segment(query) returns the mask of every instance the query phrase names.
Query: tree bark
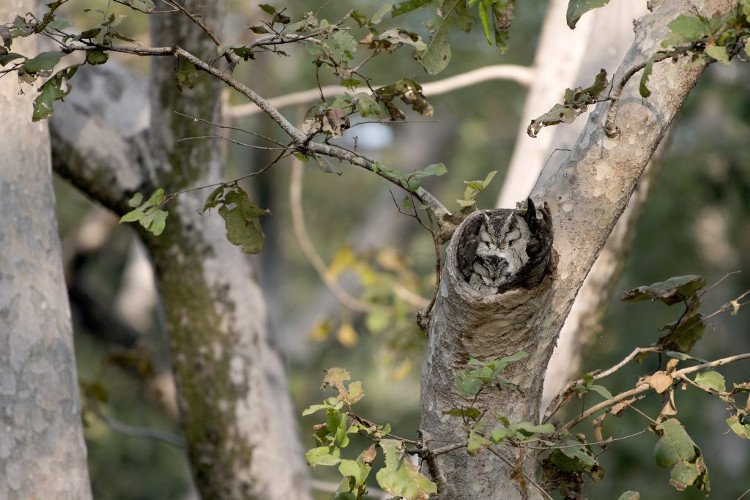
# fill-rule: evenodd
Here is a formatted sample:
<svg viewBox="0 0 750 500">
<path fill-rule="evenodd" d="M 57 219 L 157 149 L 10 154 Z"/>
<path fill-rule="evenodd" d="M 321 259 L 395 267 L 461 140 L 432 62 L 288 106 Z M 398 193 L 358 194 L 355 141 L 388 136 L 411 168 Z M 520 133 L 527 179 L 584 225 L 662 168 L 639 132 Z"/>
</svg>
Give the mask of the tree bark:
<svg viewBox="0 0 750 500">
<path fill-rule="evenodd" d="M 70 310 L 65 289 L 51 178 L 49 138 L 46 122 L 31 122 L 32 102 L 37 93 L 28 87 L 19 96 L 19 85 L 13 77 L 0 79 L 0 109 L 4 110 L 0 124 L 0 137 L 4 137 L 0 159 L 0 211 L 3 215 L 3 225 L 0 231 L 0 498 L 91 498 L 74 355 Z M 28 0 L 9 0 L 0 4 L 0 19 L 7 20 L 19 13 L 35 10 L 36 2 Z M 35 49 L 29 40 L 15 40 L 12 48 L 31 54 Z"/>
<path fill-rule="evenodd" d="M 552 0 L 550 4 L 538 45 L 534 79 L 525 103 L 524 112 L 508 173 L 497 202 L 497 207 L 511 207 L 519 200 L 528 196 L 535 183 L 544 175 L 543 170 L 551 174 L 562 163 L 584 126 L 588 112 L 573 123 L 547 128 L 536 138 L 529 137 L 526 131 L 529 121 L 551 108 L 554 102 L 562 99 L 564 88 L 587 87 L 601 67 L 611 75 L 632 43 L 634 20 L 646 12 L 645 4 L 624 0 L 610 2 L 605 8 L 596 9 L 583 17 L 574 30 L 568 29 L 564 19 L 568 1 Z M 649 189 L 658 173 L 658 165 L 651 164 L 649 177 L 640 183 L 602 252 L 581 288 L 559 337 L 545 376 L 542 407 L 570 380 L 579 374 L 584 349 L 599 331 L 600 323 L 608 305 L 627 256 L 642 209 L 648 197 Z"/>
<path fill-rule="evenodd" d="M 655 66 L 649 84 L 652 94 L 645 102 L 638 94 L 638 78 L 631 79 L 622 94 L 616 119 L 619 132 L 614 138 L 605 136 L 605 119 L 611 104 L 603 102 L 597 106 L 567 159 L 547 182 L 533 190 L 532 197 L 538 206 L 547 202 L 551 214 L 557 265 L 550 267 L 543 281 L 537 286 L 518 286 L 496 294 L 486 290 L 480 293 L 470 290 L 467 283 L 458 279 L 457 259 L 452 256 L 466 251 L 462 247 L 471 218 L 462 224 L 452 237 L 429 331 L 429 347 L 423 370 L 422 409 L 421 429 L 429 449 L 459 442 L 467 437 L 459 419 L 442 412 L 466 401 L 457 397 L 454 380 L 455 370 L 465 369 L 471 356 L 482 361 L 524 350 L 529 357 L 509 366 L 507 377 L 519 384 L 522 396 L 499 387 L 489 387 L 478 404 L 489 411 L 484 417 L 489 427 L 498 426 L 496 416 L 506 416 L 511 422 L 522 420 L 538 421 L 543 376 L 557 337 L 578 291 L 626 205 L 648 162 L 704 67 L 666 61 Z M 536 464 L 531 452 L 525 457 L 506 446 L 495 454 L 484 452 L 471 458 L 464 447 L 435 457 L 429 465 L 431 475 L 439 483 L 442 498 L 536 498 L 540 493 L 527 484 L 515 470 L 524 471 L 527 478 L 533 478 Z M 637 22 L 636 39 L 614 78 L 618 82 L 624 73 L 660 49 L 659 42 L 667 36 L 666 24 L 680 14 L 691 12 L 695 7 L 685 0 L 665 0 L 655 11 Z M 710 0 L 697 7 L 703 14 L 726 13 L 733 3 L 725 0 Z M 498 235 L 502 238 L 512 236 L 511 232 Z"/>
<path fill-rule="evenodd" d="M 270 341 L 266 306 L 252 262 L 226 240 L 222 220 L 215 214 L 200 215 L 203 197 L 192 193 L 175 198 L 164 235 L 146 240 L 155 262 L 170 332 L 173 365 L 178 388 L 178 401 L 196 485 L 204 498 L 307 498 L 307 472 L 288 394 L 282 358 Z M 176 112 L 221 124 L 221 82 L 207 75 L 198 75 L 194 87 L 178 90 L 174 82 L 175 60 L 157 59 L 152 63 L 150 150 L 154 153 L 153 172 L 155 184 L 168 192 L 215 183 L 225 178 L 226 150 L 219 141 L 177 141 L 183 138 L 204 135 L 202 125 Z M 206 59 L 216 58 L 216 47 L 199 27 L 177 14 L 156 15 L 151 28 L 155 45 L 177 44 Z M 184 4 L 189 11 L 198 14 L 209 28 L 219 33 L 224 17 L 224 2 L 193 2 Z"/>
<path fill-rule="evenodd" d="M 265 300 L 259 287 L 253 262 L 227 241 L 222 220 L 215 214 L 200 215 L 201 192 L 181 195 L 170 203 L 166 231 L 158 237 L 143 236 L 157 267 L 157 278 L 169 332 L 172 361 L 177 381 L 181 418 L 196 486 L 204 498 L 309 498 L 308 473 L 298 436 L 282 358 L 271 342 Z M 176 141 L 206 132 L 194 120 L 176 115 L 175 110 L 220 124 L 220 85 L 201 74 L 194 88 L 178 92 L 174 82 L 174 61 L 170 58 L 155 58 L 150 87 L 111 61 L 91 72 L 82 71 L 75 76 L 78 87 L 57 108 L 51 120 L 55 170 L 100 203 L 121 215 L 128 210 L 127 199 L 136 191 L 149 195 L 154 188 L 162 187 L 168 192 L 225 180 L 226 154 L 220 145 L 211 140 Z M 216 58 L 216 47 L 204 41 L 208 37 L 185 17 L 161 14 L 154 16 L 154 43 L 178 43 L 210 59 Z M 196 14 L 218 34 L 225 2 L 195 2 L 186 2 L 186 9 Z M 150 99 L 144 94 L 150 88 Z"/>
</svg>

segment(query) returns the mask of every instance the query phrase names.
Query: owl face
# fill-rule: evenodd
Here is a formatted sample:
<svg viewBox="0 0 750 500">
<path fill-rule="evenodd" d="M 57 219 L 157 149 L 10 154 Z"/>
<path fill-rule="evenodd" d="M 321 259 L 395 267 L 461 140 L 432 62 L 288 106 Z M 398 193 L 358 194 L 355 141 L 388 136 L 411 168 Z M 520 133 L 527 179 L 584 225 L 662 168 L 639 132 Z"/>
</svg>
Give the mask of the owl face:
<svg viewBox="0 0 750 500">
<path fill-rule="evenodd" d="M 528 285 L 526 275 L 530 268 L 541 264 L 546 267 L 548 251 L 551 245 L 551 234 L 547 229 L 547 220 L 539 214 L 532 201 L 528 200 L 523 207 L 519 206 L 516 210 L 505 209 L 485 211 L 468 222 L 462 233 L 457 254 L 458 266 L 462 275 L 471 288 L 482 294 L 496 294 L 515 286 Z M 541 240 L 550 237 L 548 244 L 540 245 Z M 541 252 L 545 255 L 536 255 Z"/>
</svg>

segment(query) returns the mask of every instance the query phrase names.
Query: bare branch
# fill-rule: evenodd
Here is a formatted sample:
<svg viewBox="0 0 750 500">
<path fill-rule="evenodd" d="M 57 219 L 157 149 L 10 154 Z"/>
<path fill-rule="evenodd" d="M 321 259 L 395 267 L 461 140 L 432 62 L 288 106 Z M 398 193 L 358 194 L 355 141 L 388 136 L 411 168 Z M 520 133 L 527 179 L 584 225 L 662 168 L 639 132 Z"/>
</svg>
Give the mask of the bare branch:
<svg viewBox="0 0 750 500">
<path fill-rule="evenodd" d="M 436 96 L 491 80 L 507 80 L 516 82 L 524 86 L 531 85 L 535 72 L 532 68 L 516 65 L 499 65 L 487 66 L 422 85 L 423 93 L 427 96 Z M 337 85 L 321 86 L 268 99 L 268 103 L 276 108 L 281 108 L 309 103 L 319 99 L 321 95 L 340 95 L 352 89 Z M 224 114 L 232 119 L 249 116 L 262 112 L 258 107 L 252 104 L 244 104 L 229 107 Z M 367 88 L 362 86 L 360 90 Z"/>
<path fill-rule="evenodd" d="M 369 313 L 381 309 L 374 305 L 351 296 L 336 280 L 330 277 L 325 264 L 313 245 L 306 228 L 302 204 L 302 182 L 304 171 L 304 166 L 300 161 L 295 159 L 293 163 L 293 168 L 290 183 L 290 204 L 294 233 L 306 257 L 330 292 L 340 304 L 353 311 Z"/>
<path fill-rule="evenodd" d="M 123 423 L 97 412 L 97 416 L 112 430 L 118 433 L 132 437 L 148 439 L 162 442 L 181 449 L 185 449 L 185 443 L 182 437 L 160 430 L 147 427 L 135 426 Z"/>
</svg>

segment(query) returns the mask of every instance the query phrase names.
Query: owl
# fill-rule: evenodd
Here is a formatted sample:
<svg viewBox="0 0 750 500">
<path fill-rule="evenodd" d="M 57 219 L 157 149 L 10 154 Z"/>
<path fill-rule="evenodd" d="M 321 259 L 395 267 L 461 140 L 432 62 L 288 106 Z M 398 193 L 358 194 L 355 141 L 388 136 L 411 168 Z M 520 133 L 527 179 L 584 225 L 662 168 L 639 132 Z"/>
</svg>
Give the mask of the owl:
<svg viewBox="0 0 750 500">
<path fill-rule="evenodd" d="M 552 229 L 548 206 L 538 209 L 530 198 L 518 204 L 516 210 L 504 209 L 483 211 L 468 222 L 460 237 L 457 258 L 459 271 L 471 288 L 484 295 L 501 293 L 515 287 L 533 287 L 542 280 L 549 264 L 552 241 Z"/>
</svg>

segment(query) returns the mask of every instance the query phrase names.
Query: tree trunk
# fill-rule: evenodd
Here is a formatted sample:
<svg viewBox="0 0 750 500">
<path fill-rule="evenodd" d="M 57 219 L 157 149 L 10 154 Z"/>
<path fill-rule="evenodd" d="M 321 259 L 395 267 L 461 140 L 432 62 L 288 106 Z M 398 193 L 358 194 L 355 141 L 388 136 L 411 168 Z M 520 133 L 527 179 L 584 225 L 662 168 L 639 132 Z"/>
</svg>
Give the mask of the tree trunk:
<svg viewBox="0 0 750 500">
<path fill-rule="evenodd" d="M 549 205 L 557 263 L 548 267 L 544 279 L 536 285 L 523 277 L 528 267 L 513 262 L 513 256 L 532 256 L 539 244 L 518 224 L 496 228 L 495 242 L 515 250 L 503 253 L 514 272 L 504 280 L 514 286 L 506 290 L 502 285 L 498 293 L 486 287 L 475 291 L 461 271 L 461 260 L 470 262 L 481 257 L 471 239 L 479 214 L 467 219 L 452 237 L 429 331 L 429 347 L 423 370 L 421 429 L 429 450 L 466 440 L 461 419 L 443 412 L 467 402 L 455 389 L 454 372 L 466 368 L 470 358 L 486 360 L 524 350 L 529 357 L 510 366 L 505 376 L 519 385 L 521 394 L 494 385 L 481 394 L 475 406 L 488 411 L 483 418 L 490 429 L 498 425 L 496 416 L 504 416 L 512 422 L 520 420 L 538 421 L 542 381 L 556 339 L 578 291 L 626 205 L 653 153 L 705 67 L 668 61 L 655 65 L 649 84 L 652 94 L 645 102 L 638 94 L 638 77 L 626 84 L 615 120 L 619 132 L 612 137 L 605 136 L 605 120 L 611 104 L 601 102 L 593 112 L 569 157 L 542 187 L 538 185 L 531 194 L 537 205 Z M 537 468 L 534 455 L 523 456 L 519 450 L 505 447 L 471 457 L 463 447 L 431 458 L 427 464 L 443 498 L 536 498 L 540 492 L 527 484 Z M 667 0 L 637 23 L 636 40 L 614 78 L 617 83 L 625 72 L 660 49 L 659 42 L 667 36 L 666 24 L 679 15 L 695 8 L 686 0 Z M 701 14 L 727 13 L 733 1 L 714 0 L 703 2 Z M 506 211 L 486 211 L 488 218 L 506 217 Z"/>
<path fill-rule="evenodd" d="M 298 437 L 281 356 L 271 343 L 265 302 L 251 261 L 227 241 L 222 219 L 216 214 L 199 215 L 204 192 L 182 194 L 169 204 L 166 231 L 158 237 L 145 237 L 157 267 L 157 280 L 165 311 L 183 426 L 196 485 L 204 498 L 309 498 L 308 472 Z M 97 201 L 120 215 L 129 210 L 127 199 L 136 191 L 149 195 L 157 186 L 169 191 L 225 180 L 225 150 L 212 140 L 176 141 L 182 138 L 205 134 L 204 126 L 176 114 L 174 110 L 219 123 L 220 86 L 201 74 L 194 88 L 178 92 L 174 82 L 174 62 L 170 57 L 152 60 L 151 105 L 145 94 L 148 87 L 113 61 L 88 72 L 86 67 L 75 76 L 76 89 L 57 107 L 51 121 L 55 170 Z M 161 14 L 153 17 L 155 43 L 179 43 L 212 59 L 217 48 L 204 42 L 205 34 L 186 17 Z M 187 2 L 187 10 L 203 15 L 202 19 L 218 33 L 225 2 Z M 112 88 L 123 89 L 113 96 Z"/>
<path fill-rule="evenodd" d="M 16 78 L 0 78 L 0 108 L 3 112 L 0 122 L 0 136 L 3 140 L 0 157 L 0 211 L 3 215 L 3 225 L 0 231 L 0 498 L 16 499 L 35 498 L 91 498 L 74 355 L 70 311 L 65 288 L 51 179 L 49 137 L 46 122 L 31 123 L 32 102 L 37 92 L 27 87 L 21 96 Z M 19 13 L 35 10 L 36 2 L 28 0 L 8 0 L 0 4 L 0 19 L 9 20 Z M 14 40 L 13 48 L 26 53 L 34 53 L 29 40 Z"/>
<path fill-rule="evenodd" d="M 194 192 L 175 198 L 164 235 L 147 240 L 156 265 L 168 326 L 181 415 L 196 485 L 204 498 L 308 498 L 307 472 L 296 431 L 296 423 L 289 398 L 282 358 L 269 340 L 267 310 L 252 262 L 227 241 L 222 220 L 215 214 L 199 214 L 204 198 Z M 204 74 L 198 75 L 193 87 L 179 91 L 174 83 L 175 60 L 156 59 L 152 65 L 150 149 L 154 154 L 153 171 L 154 183 L 169 192 L 224 181 L 226 156 L 222 142 L 206 140 L 177 141 L 182 138 L 206 135 L 205 126 L 176 112 L 221 124 L 221 82 Z M 152 34 L 155 45 L 177 44 L 205 59 L 214 58 L 218 50 L 199 27 L 177 13 L 154 16 Z M 193 2 L 186 2 L 186 9 L 199 15 L 209 28 L 219 32 L 224 16 L 224 2 Z"/>
</svg>

